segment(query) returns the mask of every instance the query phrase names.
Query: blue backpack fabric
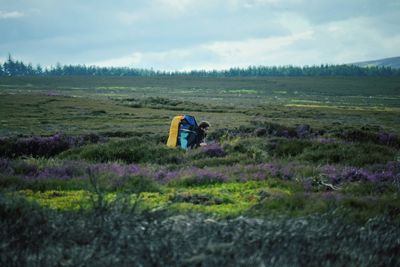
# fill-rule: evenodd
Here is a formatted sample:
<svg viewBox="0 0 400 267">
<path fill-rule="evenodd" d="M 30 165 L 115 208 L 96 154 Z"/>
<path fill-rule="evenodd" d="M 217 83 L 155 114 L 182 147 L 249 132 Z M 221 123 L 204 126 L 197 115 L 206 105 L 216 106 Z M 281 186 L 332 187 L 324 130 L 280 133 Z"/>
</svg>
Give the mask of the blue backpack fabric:
<svg viewBox="0 0 400 267">
<path fill-rule="evenodd" d="M 194 117 L 189 115 L 184 115 L 184 116 L 180 123 L 178 136 L 178 140 L 177 145 L 186 150 L 194 147 L 196 144 L 197 131 L 198 127 L 197 123 Z"/>
</svg>

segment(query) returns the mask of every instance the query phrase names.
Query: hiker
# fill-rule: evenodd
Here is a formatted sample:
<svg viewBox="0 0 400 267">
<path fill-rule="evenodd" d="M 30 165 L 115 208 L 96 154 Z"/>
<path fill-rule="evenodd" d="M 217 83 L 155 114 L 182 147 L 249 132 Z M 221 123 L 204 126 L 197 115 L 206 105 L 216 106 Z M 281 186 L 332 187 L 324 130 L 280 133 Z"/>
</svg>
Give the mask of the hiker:
<svg viewBox="0 0 400 267">
<path fill-rule="evenodd" d="M 202 121 L 198 126 L 196 138 L 195 147 L 204 146 L 208 145 L 207 144 L 205 141 L 206 139 L 207 133 L 209 129 L 210 125 L 210 123 L 206 121 Z"/>
<path fill-rule="evenodd" d="M 205 140 L 208 130 L 210 126 L 210 123 L 203 121 L 198 125 L 194 117 L 189 115 L 179 115 L 174 117 L 171 123 L 167 145 L 169 147 L 179 147 L 182 149 L 186 150 L 206 145 Z"/>
</svg>

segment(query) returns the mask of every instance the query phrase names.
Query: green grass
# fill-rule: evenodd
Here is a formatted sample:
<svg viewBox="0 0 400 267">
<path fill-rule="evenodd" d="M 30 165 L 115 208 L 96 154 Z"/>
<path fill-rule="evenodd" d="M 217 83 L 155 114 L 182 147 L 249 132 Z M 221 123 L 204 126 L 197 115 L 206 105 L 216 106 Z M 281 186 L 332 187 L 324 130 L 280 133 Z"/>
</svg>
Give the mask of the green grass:
<svg viewBox="0 0 400 267">
<path fill-rule="evenodd" d="M 50 96 L 35 93 L 29 94 L 1 94 L 2 89 L 0 89 L 0 121 L 1 123 L 0 136 L 13 136 L 21 134 L 26 135 L 50 135 L 59 132 L 75 135 L 87 133 L 97 133 L 110 136 L 117 135 L 133 136 L 139 134 L 150 134 L 155 133 L 167 135 L 171 120 L 176 114 L 189 112 L 195 116 L 199 120 L 213 120 L 213 127 L 222 127 L 227 121 L 229 126 L 238 126 L 242 124 L 248 124 L 248 116 L 243 114 L 231 113 L 228 109 L 226 113 L 210 113 L 195 111 L 191 109 L 173 110 L 169 110 L 147 107 L 137 108 L 122 104 L 118 101 L 106 98 L 104 99 L 62 96 Z M 191 107 L 196 106 L 191 103 Z"/>
<path fill-rule="evenodd" d="M 176 77 L 1 77 L 0 82 L 0 148 L 3 156 L 0 160 L 0 246 L 7 252 L 0 260 L 2 265 L 66 265 L 129 265 L 140 263 L 151 266 L 233 265 L 310 266 L 328 265 L 333 266 L 398 266 L 398 233 L 400 218 L 399 144 L 400 124 L 400 78 L 362 77 L 308 77 L 210 78 Z M 199 121 L 207 119 L 212 125 L 208 138 L 221 153 L 216 157 L 199 149 L 187 151 L 166 148 L 165 144 L 171 120 L 176 114 L 192 114 Z M 54 154 L 45 153 L 50 142 L 41 145 L 42 154 L 28 152 L 44 139 L 24 138 L 31 136 L 50 136 L 61 132 L 64 139 L 87 140 L 76 145 L 69 145 Z M 393 140 L 382 144 L 377 137 L 381 131 L 391 135 Z M 383 180 L 375 182 L 364 181 L 384 172 Z M 301 128 L 307 131 L 301 136 L 296 133 Z"/>
<path fill-rule="evenodd" d="M 243 214 L 250 216 L 280 215 L 301 216 L 317 213 L 322 214 L 332 209 L 348 208 L 357 215 L 357 205 L 362 206 L 361 219 L 378 214 L 378 209 L 368 208 L 370 204 L 366 199 L 366 185 L 350 187 L 334 196 L 346 195 L 345 200 L 325 199 L 320 186 L 310 194 L 302 187 L 305 180 L 319 180 L 319 167 L 326 164 L 365 167 L 397 160 L 400 154 L 397 145 L 378 144 L 376 134 L 382 131 L 400 135 L 399 78 L 361 77 L 260 77 L 256 78 L 130 77 L 1 77 L 0 82 L 0 137 L 12 137 L 10 144 L 22 136 L 52 135 L 58 132 L 71 136 L 81 136 L 92 133 L 105 138 L 99 143 L 75 147 L 49 158 L 35 158 L 24 155 L 12 162 L 13 172 L 8 174 L 6 165 L 0 175 L 1 187 L 20 191 L 43 206 L 64 210 L 77 209 L 81 203 L 89 204 L 90 181 L 76 177 L 64 180 L 55 178 L 23 180 L 31 168 L 41 170 L 52 167 L 62 167 L 65 162 L 136 164 L 152 170 L 179 170 L 195 166 L 229 175 L 228 181 L 222 182 L 212 176 L 209 181 L 188 175 L 166 185 L 156 184 L 143 175 L 119 178 L 107 173 L 97 175 L 96 179 L 108 200 L 119 194 L 140 193 L 143 209 L 155 209 L 163 207 L 180 212 L 196 211 L 221 216 L 237 216 Z M 165 147 L 171 119 L 178 114 L 192 114 L 198 121 L 206 120 L 212 123 L 209 139 L 220 144 L 226 155 L 219 157 L 210 157 L 198 150 L 186 152 Z M 393 207 L 397 207 L 396 197 L 387 193 L 393 191 L 390 187 L 374 185 L 377 200 L 370 202 L 385 211 L 390 206 L 388 199 L 393 200 Z M 253 165 L 273 163 L 283 169 L 273 177 L 268 177 Z M 294 138 L 298 125 L 309 125 L 310 129 L 305 138 Z M 316 141 L 315 137 L 335 140 L 327 143 Z M 264 178 L 266 181 L 250 181 Z M 286 174 L 288 170 L 295 173 Z"/>
<path fill-rule="evenodd" d="M 141 192 L 138 199 L 137 193 L 129 196 L 131 205 L 139 205 L 139 210 L 151 210 L 166 209 L 172 212 L 186 213 L 199 212 L 219 217 L 235 217 L 244 214 L 251 217 L 285 216 L 296 217 L 328 213 L 336 210 L 351 221 L 364 223 L 369 219 L 384 214 L 388 215 L 395 219 L 400 219 L 399 215 L 400 199 L 398 193 L 371 194 L 367 188 L 368 184 L 351 185 L 351 189 L 347 189 L 335 192 L 328 192 L 306 193 L 295 182 L 284 182 L 276 180 L 261 182 L 230 183 L 188 187 L 176 186 L 163 187 L 160 192 Z M 76 190 L 72 191 L 54 190 L 41 191 L 22 190 L 20 194 L 44 207 L 62 211 L 76 211 L 93 207 L 93 199 L 99 197 L 91 191 Z M 120 193 L 111 192 L 104 194 L 104 201 L 110 204 L 117 199 Z M 356 190 L 358 194 L 353 194 Z"/>
<path fill-rule="evenodd" d="M 141 209 L 150 209 L 167 208 L 172 211 L 187 212 L 200 212 L 218 216 L 237 216 L 244 213 L 259 202 L 260 198 L 260 194 L 267 194 L 272 198 L 288 197 L 296 190 L 294 185 L 280 188 L 276 184 L 271 186 L 269 182 L 247 182 L 245 183 L 231 183 L 189 187 L 164 187 L 161 192 L 142 192 L 140 195 L 140 200 Z M 19 192 L 29 200 L 34 201 L 44 207 L 60 210 L 78 210 L 82 208 L 87 208 L 91 206 L 91 191 L 85 191 L 79 190 L 69 191 L 49 190 L 42 192 L 38 191 L 34 192 L 30 190 L 24 190 Z M 112 202 L 116 197 L 116 193 L 105 193 L 105 201 Z M 285 206 L 281 206 L 280 212 L 286 213 Z"/>
<path fill-rule="evenodd" d="M 359 127 L 368 125 L 390 131 L 400 132 L 399 109 L 399 78 L 341 77 L 233 78 L 199 78 L 179 77 L 157 78 L 133 77 L 1 77 L 0 82 L 0 107 L 1 135 L 26 134 L 51 134 L 59 131 L 76 134 L 84 132 L 112 132 L 147 133 L 158 132 L 167 133 L 170 119 L 178 113 L 192 113 L 200 120 L 208 120 L 213 122 L 213 129 L 248 125 L 255 115 L 259 121 L 277 122 L 287 126 L 306 123 L 316 128 L 331 128 L 339 125 L 345 127 L 350 126 Z M 130 107 L 128 99 L 135 99 L 139 106 Z M 300 106 L 290 106 L 294 101 L 306 101 Z M 251 92 L 251 94 L 243 94 L 239 92 Z"/>
</svg>

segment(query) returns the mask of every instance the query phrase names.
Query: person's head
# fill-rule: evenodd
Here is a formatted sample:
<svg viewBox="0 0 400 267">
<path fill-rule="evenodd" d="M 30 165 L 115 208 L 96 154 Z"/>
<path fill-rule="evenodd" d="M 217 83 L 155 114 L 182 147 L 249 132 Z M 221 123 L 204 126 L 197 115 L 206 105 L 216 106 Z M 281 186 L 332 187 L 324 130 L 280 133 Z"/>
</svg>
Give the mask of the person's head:
<svg viewBox="0 0 400 267">
<path fill-rule="evenodd" d="M 202 131 L 207 132 L 210 126 L 211 126 L 209 122 L 205 121 L 202 121 L 198 126 Z"/>
</svg>

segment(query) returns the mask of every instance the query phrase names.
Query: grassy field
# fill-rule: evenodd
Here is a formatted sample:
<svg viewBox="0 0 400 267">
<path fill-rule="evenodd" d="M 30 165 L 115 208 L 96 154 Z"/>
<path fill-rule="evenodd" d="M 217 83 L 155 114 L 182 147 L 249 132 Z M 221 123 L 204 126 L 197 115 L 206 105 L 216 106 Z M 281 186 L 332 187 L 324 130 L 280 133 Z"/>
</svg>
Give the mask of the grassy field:
<svg viewBox="0 0 400 267">
<path fill-rule="evenodd" d="M 144 266 L 249 266 L 399 266 L 398 252 L 400 248 L 400 78 L 361 77 L 209 78 L 167 77 L 1 77 L 0 82 L 0 237 L 0 265 L 5 266 L 99 266 L 140 264 Z M 207 147 L 186 151 L 165 147 L 171 118 L 178 114 L 192 114 L 198 121 L 207 120 L 212 124 Z"/>
<path fill-rule="evenodd" d="M 193 113 L 199 119 L 213 120 L 215 129 L 223 127 L 237 127 L 241 125 L 251 125 L 253 120 L 273 122 L 288 126 L 305 123 L 318 128 L 339 126 L 359 128 L 363 126 L 390 131 L 399 132 L 400 92 L 400 78 L 345 78 L 335 77 L 257 78 L 183 78 L 103 77 L 4 77 L 0 80 L 1 96 L 1 135 L 13 134 L 52 134 L 58 131 L 74 134 L 85 132 L 105 132 L 115 129 L 119 131 L 132 131 L 167 132 L 169 120 L 175 113 Z"/>
</svg>

